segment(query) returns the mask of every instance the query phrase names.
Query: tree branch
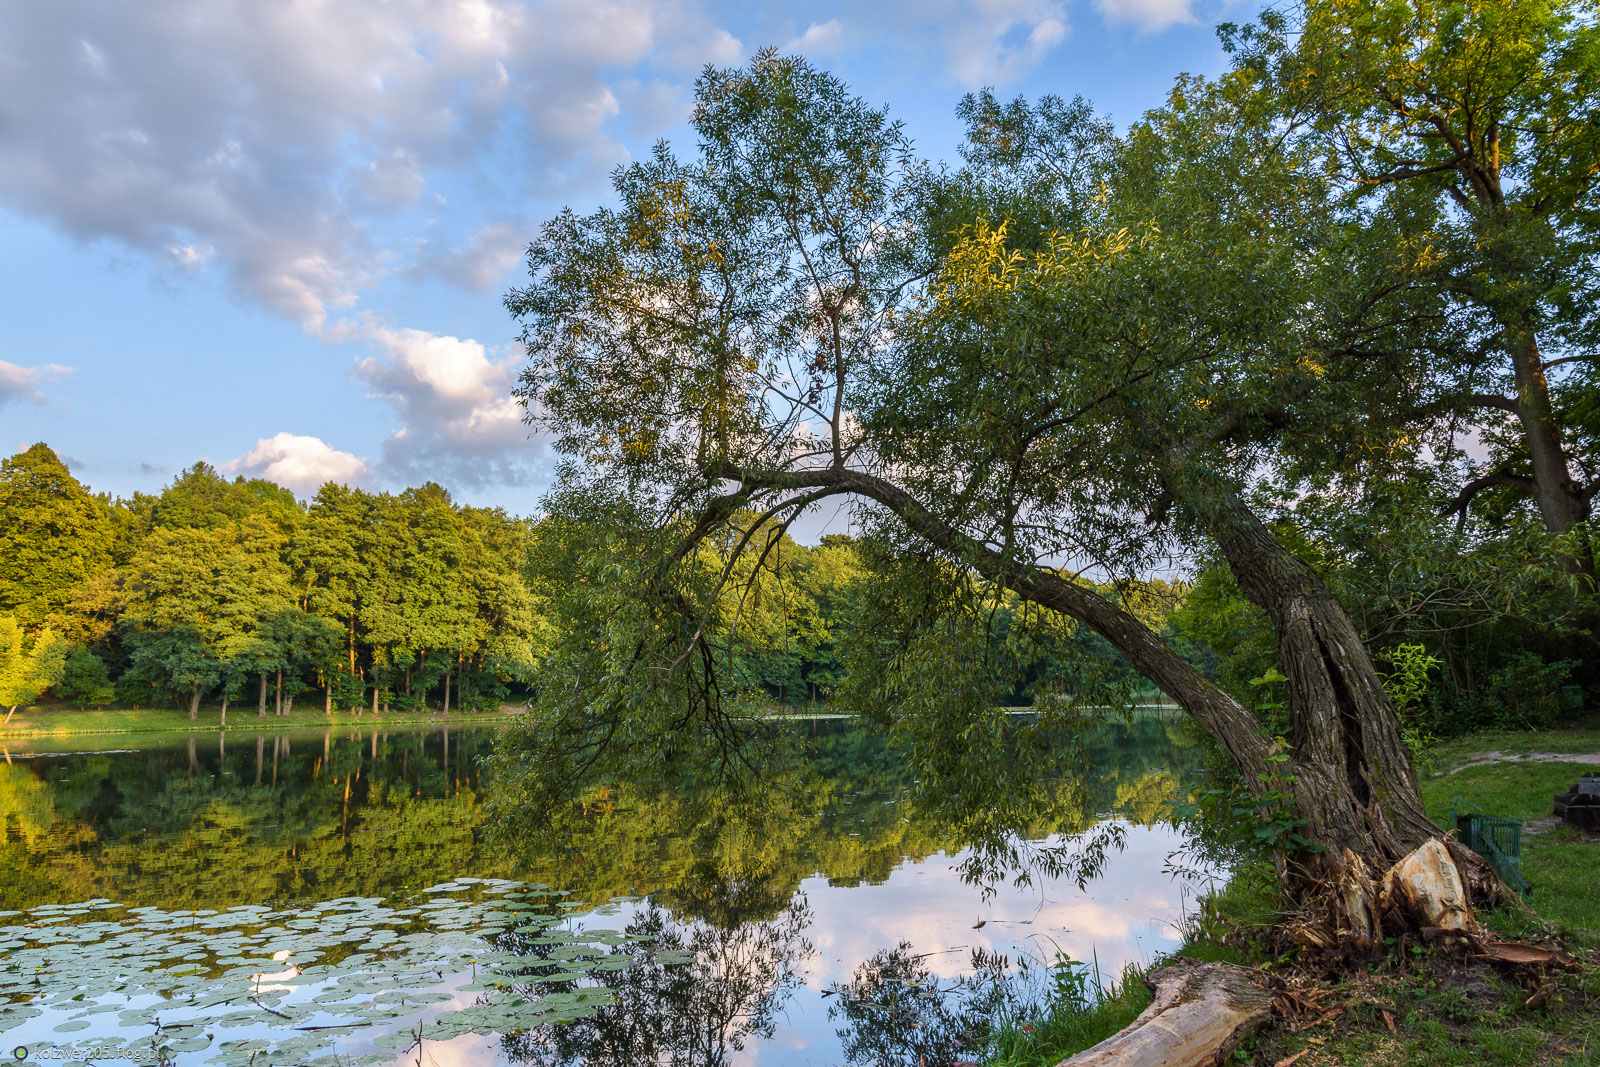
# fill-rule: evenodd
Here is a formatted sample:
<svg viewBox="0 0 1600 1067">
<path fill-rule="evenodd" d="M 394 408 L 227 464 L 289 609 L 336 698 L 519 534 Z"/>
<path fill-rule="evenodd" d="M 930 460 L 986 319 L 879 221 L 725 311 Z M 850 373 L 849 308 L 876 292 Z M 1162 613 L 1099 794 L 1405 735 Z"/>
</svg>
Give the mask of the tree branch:
<svg viewBox="0 0 1600 1067">
<path fill-rule="evenodd" d="M 1473 498 L 1484 489 L 1496 486 L 1508 486 L 1531 494 L 1536 488 L 1532 479 L 1503 472 L 1497 472 L 1469 481 L 1451 502 L 1439 511 L 1439 518 L 1455 514 L 1464 515 Z"/>
<path fill-rule="evenodd" d="M 830 495 L 854 495 L 873 501 L 897 516 L 910 530 L 932 546 L 1037 605 L 1083 622 L 1107 639 L 1143 674 L 1174 699 L 1226 749 L 1248 776 L 1266 773 L 1271 746 L 1252 713 L 1209 681 L 1136 618 L 1086 586 L 1054 570 L 1030 564 L 1000 552 L 951 526 L 901 487 L 869 473 L 838 468 L 804 471 L 748 471 L 725 464 L 706 472 L 709 477 L 739 480 L 742 493 L 823 489 Z"/>
<path fill-rule="evenodd" d="M 1514 414 L 1519 411 L 1515 400 L 1499 394 L 1483 393 L 1472 393 L 1461 398 L 1471 406 L 1493 408 L 1507 411 Z"/>
</svg>

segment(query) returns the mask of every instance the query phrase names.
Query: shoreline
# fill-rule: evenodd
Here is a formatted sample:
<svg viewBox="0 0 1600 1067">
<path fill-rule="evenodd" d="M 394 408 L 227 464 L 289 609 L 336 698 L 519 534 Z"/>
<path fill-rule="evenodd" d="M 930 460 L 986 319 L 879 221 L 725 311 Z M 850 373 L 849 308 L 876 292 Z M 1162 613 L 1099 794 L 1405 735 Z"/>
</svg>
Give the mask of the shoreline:
<svg viewBox="0 0 1600 1067">
<path fill-rule="evenodd" d="M 71 709 L 42 709 L 20 710 L 9 727 L 0 728 L 0 747 L 10 742 L 116 735 L 153 736 L 228 733 L 276 733 L 330 728 L 477 725 L 491 725 L 509 722 L 521 713 L 522 708 L 505 704 L 498 711 L 441 714 L 437 713 L 398 712 L 357 714 L 345 711 L 257 715 L 254 709 L 231 713 L 224 726 L 215 709 L 191 721 L 186 711 L 173 709 L 108 709 L 100 711 L 79 711 Z"/>
</svg>

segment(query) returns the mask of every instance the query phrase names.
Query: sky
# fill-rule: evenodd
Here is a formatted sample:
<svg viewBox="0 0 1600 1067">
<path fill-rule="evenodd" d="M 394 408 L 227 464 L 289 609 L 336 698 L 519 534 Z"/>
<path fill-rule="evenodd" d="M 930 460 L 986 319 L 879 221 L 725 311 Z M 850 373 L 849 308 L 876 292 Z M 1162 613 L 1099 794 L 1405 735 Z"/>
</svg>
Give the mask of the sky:
<svg viewBox="0 0 1600 1067">
<path fill-rule="evenodd" d="M 988 85 L 1003 96 L 1084 95 L 1121 125 L 1163 101 L 1178 73 L 1213 75 L 1225 68 L 1213 25 L 1253 16 L 1250 0 L 924 0 L 917 4 L 560 0 L 9 0 L 0 17 L 0 455 L 45 440 L 91 488 L 121 496 L 156 491 L 198 459 L 231 474 L 271 478 L 306 497 L 327 479 L 384 491 L 436 480 L 464 502 L 532 515 L 552 475 L 553 456 L 510 398 L 522 356 L 502 297 L 523 279 L 523 253 L 541 221 L 568 207 L 588 213 L 610 198 L 609 174 L 664 138 L 688 153 L 693 81 L 706 64 L 737 65 L 766 45 L 803 55 L 903 121 L 924 157 L 955 162 L 961 130 L 953 112 L 963 93 Z"/>
</svg>

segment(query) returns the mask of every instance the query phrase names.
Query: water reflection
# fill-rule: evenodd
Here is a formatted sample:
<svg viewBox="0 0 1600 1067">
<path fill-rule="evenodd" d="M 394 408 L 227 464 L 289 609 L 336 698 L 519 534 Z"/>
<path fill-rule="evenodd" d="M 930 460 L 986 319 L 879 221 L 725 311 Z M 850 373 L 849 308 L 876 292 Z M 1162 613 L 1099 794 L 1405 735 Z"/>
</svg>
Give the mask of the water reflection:
<svg viewBox="0 0 1600 1067">
<path fill-rule="evenodd" d="M 615 993 L 615 1000 L 584 1020 L 534 1029 L 503 1038 L 503 1050 L 512 1062 L 547 1067 L 633 1067 L 646 1063 L 662 1067 L 724 1067 L 755 1038 L 773 1038 L 783 1006 L 799 986 L 814 949 L 804 935 L 812 919 L 804 896 L 791 898 L 774 917 L 724 924 L 675 920 L 666 909 L 647 903 L 626 925 L 625 934 L 642 942 L 628 947 L 632 963 L 620 971 L 569 981 L 572 990 L 602 982 Z M 730 914 L 743 910 L 748 887 L 729 879 L 711 894 L 725 898 L 723 911 Z M 518 935 L 506 935 L 497 946 L 507 951 L 542 952 L 545 946 L 523 946 Z M 547 980 L 527 989 L 528 996 L 551 990 Z"/>
<path fill-rule="evenodd" d="M 1008 989 L 1009 970 L 1005 958 L 978 953 L 973 974 L 944 986 L 926 963 L 927 957 L 905 941 L 891 949 L 881 950 L 857 967 L 850 981 L 834 986 L 830 992 L 839 999 L 828 1008 L 829 1018 L 844 1024 L 837 1030 L 845 1060 L 861 1067 L 924 1067 L 929 1064 L 951 1064 L 980 1046 L 991 1031 Z"/>
<path fill-rule="evenodd" d="M 811 728 L 812 760 L 804 775 L 759 811 L 616 784 L 596 784 L 561 821 L 555 842 L 517 855 L 486 840 L 483 809 L 493 787 L 480 769 L 494 736 L 484 729 L 201 735 L 157 746 L 128 741 L 122 750 L 72 753 L 11 750 L 11 763 L 0 765 L 0 909 L 102 898 L 165 909 L 304 905 L 346 897 L 399 899 L 459 876 L 523 878 L 561 887 L 589 904 L 629 896 L 613 916 L 589 916 L 580 923 L 654 938 L 652 947 L 630 946 L 604 971 L 576 973 L 552 947 L 506 934 L 499 948 L 531 958 L 526 993 L 575 992 L 607 985 L 618 995 L 580 1023 L 428 1044 L 435 1061 L 553 1064 L 802 1065 L 947 1063 L 978 1038 L 977 1022 L 1000 987 L 973 982 L 974 956 L 1097 957 L 1108 974 L 1177 942 L 1172 927 L 1185 890 L 1161 870 L 1179 836 L 1162 822 L 1172 802 L 1200 770 L 1200 755 L 1174 720 L 1151 714 L 1096 734 L 1086 775 L 1040 786 L 1070 792 L 1073 803 L 1056 822 L 1026 828 L 1026 837 L 1049 844 L 1077 831 L 1116 828 L 1126 842 L 1086 891 L 1062 882 L 1000 889 L 988 899 L 960 879 L 960 851 L 948 829 L 909 807 L 904 769 L 878 738 L 840 723 Z"/>
</svg>

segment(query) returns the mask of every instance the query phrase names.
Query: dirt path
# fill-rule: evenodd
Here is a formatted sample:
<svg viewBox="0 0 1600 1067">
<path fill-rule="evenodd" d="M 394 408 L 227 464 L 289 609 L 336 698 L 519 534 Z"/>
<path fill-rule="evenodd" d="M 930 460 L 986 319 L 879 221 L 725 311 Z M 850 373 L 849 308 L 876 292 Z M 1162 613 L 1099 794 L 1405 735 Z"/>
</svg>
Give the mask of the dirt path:
<svg viewBox="0 0 1600 1067">
<path fill-rule="evenodd" d="M 1453 775 L 1470 768 L 1502 762 L 1557 762 L 1587 764 L 1600 769 L 1600 752 L 1590 753 L 1536 753 L 1518 754 L 1492 750 L 1475 756 L 1450 770 L 1448 774 Z"/>
</svg>

